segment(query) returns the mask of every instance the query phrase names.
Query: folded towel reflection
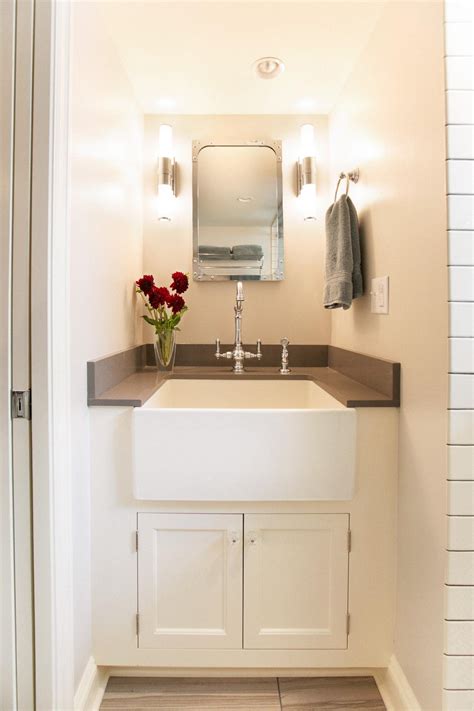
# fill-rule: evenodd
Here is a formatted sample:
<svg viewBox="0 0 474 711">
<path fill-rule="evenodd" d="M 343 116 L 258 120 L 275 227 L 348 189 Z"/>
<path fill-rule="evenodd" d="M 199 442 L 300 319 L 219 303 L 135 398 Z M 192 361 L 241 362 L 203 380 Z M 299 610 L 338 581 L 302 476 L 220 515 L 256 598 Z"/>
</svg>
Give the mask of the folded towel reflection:
<svg viewBox="0 0 474 711">
<path fill-rule="evenodd" d="M 357 213 L 354 205 L 348 196 L 342 195 L 328 210 L 326 214 L 326 281 L 324 291 L 324 307 L 330 309 L 339 308 L 348 309 L 352 305 L 352 300 L 362 295 L 363 289 L 358 221 Z"/>
<path fill-rule="evenodd" d="M 203 260 L 228 260 L 232 259 L 232 252 L 230 247 L 226 247 L 214 245 L 200 245 L 198 250 L 199 258 Z"/>
<path fill-rule="evenodd" d="M 234 245 L 232 249 L 232 255 L 235 260 L 252 260 L 250 259 L 258 260 L 263 257 L 263 250 L 261 246 L 256 244 L 245 244 L 241 245 Z"/>
</svg>

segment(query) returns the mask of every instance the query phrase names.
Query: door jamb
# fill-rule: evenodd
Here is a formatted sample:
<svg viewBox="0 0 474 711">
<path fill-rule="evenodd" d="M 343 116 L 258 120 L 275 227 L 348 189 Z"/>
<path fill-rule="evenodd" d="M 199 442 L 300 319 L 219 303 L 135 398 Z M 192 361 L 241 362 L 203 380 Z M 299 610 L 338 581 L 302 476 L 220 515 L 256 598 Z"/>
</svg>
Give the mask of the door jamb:
<svg viewBox="0 0 474 711">
<path fill-rule="evenodd" d="M 68 287 L 69 283 L 68 175 L 70 2 L 36 1 L 34 68 L 34 103 L 31 234 L 31 327 L 33 407 L 32 418 L 33 524 L 34 556 L 36 667 L 36 710 L 73 709 L 74 683 L 72 533 L 72 493 L 69 370 Z"/>
</svg>

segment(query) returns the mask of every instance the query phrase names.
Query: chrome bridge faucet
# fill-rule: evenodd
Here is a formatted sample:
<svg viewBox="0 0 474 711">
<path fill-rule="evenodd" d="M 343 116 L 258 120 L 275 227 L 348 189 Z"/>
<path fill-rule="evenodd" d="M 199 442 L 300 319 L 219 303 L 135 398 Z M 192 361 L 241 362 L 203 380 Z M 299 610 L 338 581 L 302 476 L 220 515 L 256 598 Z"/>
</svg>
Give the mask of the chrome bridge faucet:
<svg viewBox="0 0 474 711">
<path fill-rule="evenodd" d="M 235 341 L 233 350 L 222 353 L 220 351 L 220 339 L 216 338 L 216 350 L 215 357 L 218 359 L 224 358 L 234 360 L 233 373 L 240 374 L 244 372 L 244 360 L 257 358 L 259 361 L 262 357 L 261 344 L 261 339 L 257 339 L 257 349 L 256 353 L 244 351 L 242 343 L 242 317 L 243 309 L 242 304 L 244 300 L 243 290 L 243 286 L 242 282 L 237 282 L 236 291 L 236 305 L 234 306 L 235 320 Z"/>
</svg>

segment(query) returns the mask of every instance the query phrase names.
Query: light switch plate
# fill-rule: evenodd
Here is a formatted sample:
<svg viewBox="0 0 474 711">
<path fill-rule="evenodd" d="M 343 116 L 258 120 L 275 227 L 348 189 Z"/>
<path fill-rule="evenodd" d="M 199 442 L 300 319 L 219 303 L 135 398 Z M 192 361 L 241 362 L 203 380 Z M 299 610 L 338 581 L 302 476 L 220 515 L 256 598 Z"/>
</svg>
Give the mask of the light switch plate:
<svg viewBox="0 0 474 711">
<path fill-rule="evenodd" d="M 371 279 L 371 312 L 378 314 L 389 314 L 389 276 L 383 276 Z"/>
</svg>

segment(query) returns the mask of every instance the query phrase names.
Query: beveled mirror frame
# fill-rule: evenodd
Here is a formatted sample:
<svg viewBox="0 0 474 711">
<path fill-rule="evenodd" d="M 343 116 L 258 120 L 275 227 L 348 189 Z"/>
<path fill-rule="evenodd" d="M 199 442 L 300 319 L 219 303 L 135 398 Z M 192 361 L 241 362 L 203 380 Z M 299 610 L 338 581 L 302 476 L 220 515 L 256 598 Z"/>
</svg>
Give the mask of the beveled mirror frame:
<svg viewBox="0 0 474 711">
<path fill-rule="evenodd" d="M 272 271 L 271 275 L 263 277 L 257 281 L 279 281 L 284 279 L 284 242 L 283 209 L 282 166 L 282 140 L 266 141 L 262 140 L 242 141 L 205 141 L 193 140 L 192 145 L 192 201 L 193 223 L 193 280 L 198 281 L 222 281 L 233 280 L 242 275 L 242 272 L 231 274 L 212 274 L 210 266 L 204 271 L 200 265 L 199 258 L 199 183 L 198 178 L 199 154 L 206 147 L 263 147 L 270 148 L 275 154 L 276 167 L 277 209 L 277 266 Z"/>
</svg>

